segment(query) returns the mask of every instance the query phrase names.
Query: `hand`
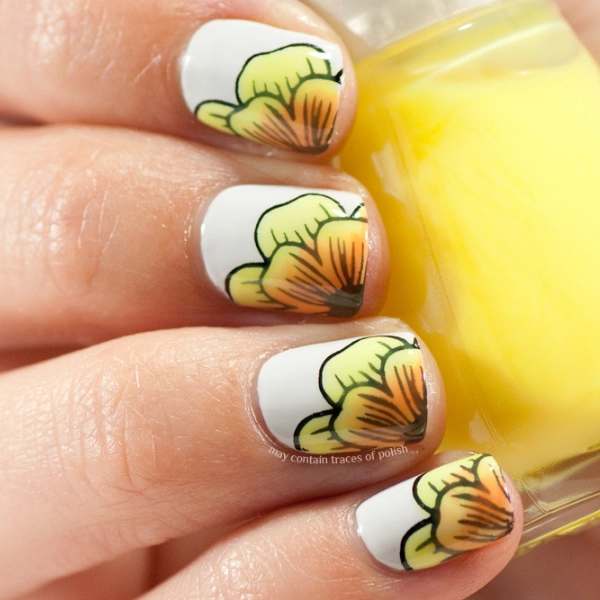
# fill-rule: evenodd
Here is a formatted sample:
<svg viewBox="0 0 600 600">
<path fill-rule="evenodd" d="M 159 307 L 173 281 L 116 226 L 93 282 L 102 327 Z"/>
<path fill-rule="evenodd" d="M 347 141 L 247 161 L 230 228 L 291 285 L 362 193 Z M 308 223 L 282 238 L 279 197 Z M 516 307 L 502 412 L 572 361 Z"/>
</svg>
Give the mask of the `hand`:
<svg viewBox="0 0 600 600">
<path fill-rule="evenodd" d="M 333 458 L 363 454 L 327 454 L 328 464 L 293 464 L 289 456 L 308 456 L 285 446 L 270 427 L 257 379 L 267 362 L 290 348 L 310 346 L 309 354 L 318 354 L 320 344 L 359 338 L 385 336 L 414 343 L 405 324 L 383 318 L 327 325 L 347 316 L 374 314 L 385 283 L 387 262 L 383 230 L 369 194 L 354 180 L 321 164 L 335 154 L 348 130 L 355 104 L 355 87 L 349 58 L 343 49 L 344 86 L 332 76 L 326 94 L 331 106 L 340 101 L 336 122 L 321 114 L 313 137 L 291 122 L 292 142 L 283 131 L 264 137 L 254 118 L 221 128 L 228 101 L 207 96 L 194 109 L 210 108 L 202 124 L 193 118 L 181 96 L 177 63 L 194 31 L 215 19 L 245 19 L 339 44 L 337 36 L 303 6 L 291 1 L 140 3 L 31 2 L 24 6 L 14 0 L 1 3 L 0 112 L 12 123 L 0 132 L 2 187 L 0 194 L 0 325 L 5 373 L 0 379 L 3 437 L 1 515 L 0 597 L 41 598 L 132 598 L 148 591 L 147 597 L 355 597 L 464 598 L 490 580 L 508 562 L 518 542 L 520 522 L 517 494 L 507 483 L 515 517 L 512 532 L 493 544 L 428 570 L 400 574 L 375 564 L 356 533 L 355 508 L 378 491 L 458 457 L 429 459 L 443 435 L 444 392 L 433 360 L 423 345 L 401 364 L 421 356 L 427 397 L 427 435 L 396 456 L 347 464 L 333 463 Z M 284 234 L 270 250 L 260 234 L 239 252 L 253 251 L 233 266 L 222 259 L 241 233 L 258 231 L 258 216 L 298 197 L 294 189 L 284 199 L 262 189 L 260 211 L 244 185 L 294 186 L 329 197 L 341 205 L 353 248 L 366 248 L 359 204 L 367 207 L 369 229 L 367 277 L 359 268 L 327 290 L 322 281 L 300 300 L 294 285 L 282 286 L 273 274 L 275 258 L 290 255 Z M 338 444 L 351 451 L 359 443 L 339 423 L 358 416 L 341 414 L 328 386 L 320 397 Z M 332 451 L 315 432 L 317 420 L 309 410 L 292 443 Z M 305 368 L 296 358 L 285 363 L 284 380 L 318 383 L 319 362 Z M 238 189 L 233 208 L 209 213 L 230 189 Z M 582 37 L 596 43 L 586 16 Z M 210 231 L 217 231 L 210 249 L 203 244 Z M 259 267 L 259 279 L 239 276 Z M 268 310 L 258 308 L 269 297 Z"/>
</svg>

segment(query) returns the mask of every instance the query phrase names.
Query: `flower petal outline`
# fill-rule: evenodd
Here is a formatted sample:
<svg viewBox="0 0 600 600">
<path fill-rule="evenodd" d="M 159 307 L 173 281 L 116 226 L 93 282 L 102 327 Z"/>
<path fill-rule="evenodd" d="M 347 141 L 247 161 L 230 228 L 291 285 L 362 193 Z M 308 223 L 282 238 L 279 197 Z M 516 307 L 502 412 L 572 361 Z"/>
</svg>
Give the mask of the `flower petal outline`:
<svg viewBox="0 0 600 600">
<path fill-rule="evenodd" d="M 196 107 L 195 114 L 200 121 L 222 132 L 272 146 L 309 153 L 322 153 L 329 147 L 339 107 L 342 72 L 333 74 L 328 52 L 310 44 L 293 44 L 268 52 L 253 55 L 247 61 L 236 79 L 235 92 L 239 104 L 235 105 L 215 99 L 203 101 Z"/>
<path fill-rule="evenodd" d="M 257 265 L 244 265 L 232 271 L 228 276 L 225 283 L 225 290 L 230 297 L 236 304 L 247 307 L 277 310 L 281 310 L 285 308 L 278 303 L 272 301 L 265 293 L 262 288 L 261 281 L 264 270 L 264 265 L 259 264 Z"/>
<path fill-rule="evenodd" d="M 269 52 L 259 53 L 252 56 L 247 60 L 236 81 L 236 97 L 241 105 L 258 96 L 267 95 L 280 100 L 284 104 L 290 104 L 296 89 L 307 79 L 318 77 L 334 80 L 328 53 L 314 45 L 308 44 L 291 44 Z"/>
<path fill-rule="evenodd" d="M 338 452 L 347 450 L 345 444 L 336 437 L 330 426 L 331 416 L 331 411 L 325 411 L 322 413 L 312 415 L 300 423 L 294 436 L 294 442 L 296 449 L 314 454 L 326 454 Z"/>
<path fill-rule="evenodd" d="M 383 381 L 383 363 L 390 352 L 399 348 L 407 348 L 412 346 L 409 342 L 401 338 L 389 336 L 371 336 L 357 340 L 340 351 L 330 356 L 322 365 L 320 376 L 320 385 L 322 393 L 330 404 L 335 407 L 346 393 L 353 387 L 364 385 L 381 385 Z"/>
<path fill-rule="evenodd" d="M 363 299 L 367 254 L 367 220 L 348 216 L 342 205 L 331 197 L 316 193 L 301 195 L 288 202 L 276 206 L 263 213 L 255 229 L 255 245 L 265 260 L 264 264 L 256 263 L 242 265 L 231 271 L 226 278 L 225 290 L 232 300 L 240 305 L 344 317 L 351 317 L 359 310 Z M 354 210 L 353 215 L 365 214 Z"/>
<path fill-rule="evenodd" d="M 266 211 L 258 221 L 255 232 L 255 242 L 262 256 L 266 259 L 270 258 L 278 247 L 284 244 L 298 244 L 314 251 L 317 233 L 322 223 L 335 218 L 347 218 L 346 212 L 339 202 L 328 196 L 321 194 L 312 193 L 299 196 L 286 203 L 278 205 Z"/>
<path fill-rule="evenodd" d="M 437 565 L 459 554 L 483 547 L 509 534 L 514 526 L 514 518 L 511 501 L 504 478 L 496 462 L 490 455 L 480 454 L 459 462 L 440 467 L 418 477 L 413 484 L 413 496 L 418 505 L 428 513 L 428 517 L 411 528 L 402 539 L 400 546 L 400 559 L 405 569 L 424 568 Z"/>
<path fill-rule="evenodd" d="M 392 336 L 373 336 L 355 341 L 331 356 L 321 366 L 319 383 L 322 394 L 333 409 L 308 416 L 297 426 L 294 436 L 296 448 L 304 451 L 310 444 L 305 440 L 316 425 L 311 420 L 317 418 L 323 434 L 326 426 L 332 439 L 338 439 L 341 447 L 328 450 L 342 452 L 402 446 L 422 440 L 425 434 L 427 417 L 427 399 L 421 352 L 415 339 L 412 345 L 406 340 Z M 392 371 L 395 377 L 404 379 L 403 385 L 389 385 Z M 406 365 L 401 374 L 395 359 L 402 365 Z M 395 397 L 389 394 L 394 392 L 401 393 Z M 340 369 L 341 375 L 336 374 L 336 369 Z M 329 415 L 329 422 L 324 421 Z"/>
<path fill-rule="evenodd" d="M 334 219 L 321 224 L 316 236 L 316 246 L 314 251 L 302 245 L 292 243 L 279 245 L 270 258 L 262 278 L 262 287 L 267 296 L 293 311 L 342 317 L 352 317 L 360 308 L 363 299 L 366 264 L 366 223 L 358 220 L 344 219 Z M 328 243 L 319 245 L 323 237 Z"/>
</svg>

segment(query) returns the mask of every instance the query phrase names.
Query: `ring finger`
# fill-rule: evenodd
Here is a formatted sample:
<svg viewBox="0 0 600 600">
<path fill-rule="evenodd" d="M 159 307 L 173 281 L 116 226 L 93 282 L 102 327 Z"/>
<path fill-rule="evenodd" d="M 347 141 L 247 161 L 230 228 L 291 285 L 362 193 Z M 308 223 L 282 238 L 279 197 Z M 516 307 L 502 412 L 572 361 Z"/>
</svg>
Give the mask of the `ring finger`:
<svg viewBox="0 0 600 600">
<path fill-rule="evenodd" d="M 49 581 L 113 559 L 121 554 L 204 529 L 235 523 L 286 505 L 351 490 L 380 481 L 416 464 L 435 450 L 444 428 L 444 393 L 433 358 L 411 331 L 395 320 L 379 319 L 326 327 L 310 325 L 247 329 L 188 329 L 147 333 L 119 339 L 0 376 L 0 433 L 3 440 L 0 510 L 2 544 L 0 550 L 0 597 L 11 597 Z"/>
</svg>

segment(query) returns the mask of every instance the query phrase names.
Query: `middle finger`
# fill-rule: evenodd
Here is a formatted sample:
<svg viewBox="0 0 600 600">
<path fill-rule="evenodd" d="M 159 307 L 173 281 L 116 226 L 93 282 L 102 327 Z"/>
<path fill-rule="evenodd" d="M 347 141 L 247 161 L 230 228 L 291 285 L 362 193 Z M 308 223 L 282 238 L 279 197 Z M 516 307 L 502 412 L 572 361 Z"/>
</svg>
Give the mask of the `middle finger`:
<svg viewBox="0 0 600 600">
<path fill-rule="evenodd" d="M 60 126 L 30 129 L 5 129 L 0 135 L 0 283 L 0 350 L 27 347 L 83 345 L 144 330 L 192 325 L 235 325 L 272 323 L 295 319 L 302 313 L 345 317 L 372 312 L 381 297 L 387 258 L 381 225 L 371 199 L 356 181 L 327 167 L 240 156 L 157 135 L 102 128 Z M 222 201 L 200 236 L 203 219 L 219 197 Z M 269 210 L 305 195 L 305 199 L 281 211 Z M 263 213 L 269 213 L 262 226 L 262 240 L 255 237 Z M 260 265 L 261 289 L 251 282 Z M 369 218 L 355 212 L 364 201 Z M 303 221 L 309 232 L 297 234 Z M 242 184 L 265 186 L 245 189 Z M 266 307 L 268 311 L 241 307 Z"/>
</svg>

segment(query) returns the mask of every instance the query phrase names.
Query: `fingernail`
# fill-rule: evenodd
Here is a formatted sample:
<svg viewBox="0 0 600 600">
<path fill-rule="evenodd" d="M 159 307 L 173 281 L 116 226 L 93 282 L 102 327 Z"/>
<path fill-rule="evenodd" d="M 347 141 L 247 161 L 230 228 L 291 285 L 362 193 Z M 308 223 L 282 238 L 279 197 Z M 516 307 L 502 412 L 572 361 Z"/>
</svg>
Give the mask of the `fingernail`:
<svg viewBox="0 0 600 600">
<path fill-rule="evenodd" d="M 257 22 L 241 20 L 214 20 L 203 25 L 193 36 L 184 55 L 182 65 L 182 86 L 184 98 L 188 106 L 202 123 L 220 131 L 268 145 L 308 153 L 322 153 L 328 148 L 337 115 L 342 81 L 342 53 L 337 45 L 314 36 L 277 28 Z"/>
<path fill-rule="evenodd" d="M 215 197 L 205 216 L 201 232 L 201 250 L 206 272 L 215 286 L 224 292 L 239 306 L 350 318 L 360 310 L 363 298 L 367 252 L 367 220 L 362 198 L 354 193 L 330 190 L 317 190 L 280 186 L 245 185 L 228 188 Z"/>
<path fill-rule="evenodd" d="M 499 466 L 489 454 L 479 454 L 447 464 L 385 490 L 365 501 L 358 508 L 356 514 L 359 534 L 371 554 L 380 562 L 392 568 L 402 570 L 418 570 L 435 566 L 462 554 L 484 547 L 508 535 L 513 528 L 514 514 L 506 483 Z"/>
<path fill-rule="evenodd" d="M 275 355 L 265 362 L 258 376 L 258 392 L 259 406 L 266 427 L 273 437 L 282 444 L 293 449 L 314 454 L 326 454 L 342 452 L 354 452 L 395 447 L 408 452 L 406 447 L 421 441 L 425 435 L 427 419 L 427 396 L 422 353 L 414 335 L 405 333 L 390 334 L 349 339 L 294 348 Z"/>
</svg>

